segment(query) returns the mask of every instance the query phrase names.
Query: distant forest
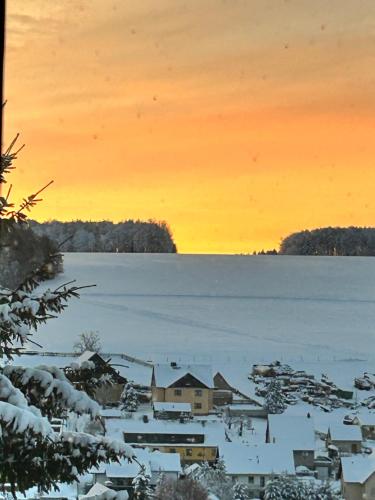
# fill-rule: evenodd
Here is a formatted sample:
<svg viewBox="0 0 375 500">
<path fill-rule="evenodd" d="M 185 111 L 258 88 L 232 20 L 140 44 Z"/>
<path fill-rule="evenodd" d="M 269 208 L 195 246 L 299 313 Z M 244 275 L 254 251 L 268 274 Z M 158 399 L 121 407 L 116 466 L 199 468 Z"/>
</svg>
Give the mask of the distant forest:
<svg viewBox="0 0 375 500">
<path fill-rule="evenodd" d="M 311 255 L 334 256 L 375 256 L 375 228 L 363 227 L 349 227 L 345 228 L 337 227 L 327 227 L 311 230 L 306 230 L 294 233 L 283 239 L 280 246 L 279 254 L 284 255 Z"/>
<path fill-rule="evenodd" d="M 46 236 L 57 244 L 67 240 L 63 247 L 63 252 L 117 252 L 122 253 L 126 252 L 133 253 L 176 253 L 177 249 L 168 225 L 164 222 L 127 220 L 119 223 L 115 223 L 108 221 L 101 221 L 95 222 L 78 220 L 70 222 L 62 222 L 54 220 L 43 223 L 39 223 L 35 221 L 30 221 L 30 226 L 33 231 L 40 236 Z"/>
</svg>

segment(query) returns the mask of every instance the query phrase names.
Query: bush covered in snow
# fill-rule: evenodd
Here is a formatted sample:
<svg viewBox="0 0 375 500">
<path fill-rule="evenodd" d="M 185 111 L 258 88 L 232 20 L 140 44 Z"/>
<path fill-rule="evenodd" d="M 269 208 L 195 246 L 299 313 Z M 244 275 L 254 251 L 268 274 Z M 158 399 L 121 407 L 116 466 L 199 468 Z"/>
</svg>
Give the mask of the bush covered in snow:
<svg viewBox="0 0 375 500">
<path fill-rule="evenodd" d="M 284 476 L 280 477 L 268 482 L 265 489 L 265 500 L 339 500 L 342 498 L 339 493 L 335 492 L 329 483 L 304 482 L 295 478 Z"/>
</svg>

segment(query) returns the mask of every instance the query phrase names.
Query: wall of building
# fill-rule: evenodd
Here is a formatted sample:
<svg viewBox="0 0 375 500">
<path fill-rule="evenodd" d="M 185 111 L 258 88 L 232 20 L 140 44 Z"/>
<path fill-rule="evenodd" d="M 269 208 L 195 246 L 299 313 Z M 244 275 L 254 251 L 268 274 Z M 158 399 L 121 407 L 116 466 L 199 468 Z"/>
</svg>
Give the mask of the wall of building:
<svg viewBox="0 0 375 500">
<path fill-rule="evenodd" d="M 213 406 L 213 389 L 193 388 L 166 388 L 165 391 L 165 401 L 172 402 L 183 402 L 190 403 L 192 408 L 192 413 L 199 415 L 206 415 L 212 410 Z M 181 395 L 176 395 L 176 391 L 181 390 Z M 197 395 L 195 391 L 201 391 L 201 396 Z M 201 408 L 196 407 L 197 404 L 201 405 Z"/>
<path fill-rule="evenodd" d="M 354 442 L 350 441 L 335 441 L 331 440 L 332 444 L 336 446 L 339 450 L 340 452 L 345 453 L 359 453 L 361 450 L 361 443 Z"/>
<path fill-rule="evenodd" d="M 193 447 L 177 445 L 158 445 L 147 445 L 148 449 L 157 450 L 167 453 L 179 453 L 182 463 L 188 464 L 196 462 L 205 462 L 203 461 L 213 462 L 215 461 L 218 453 L 217 447 L 213 446 L 197 446 Z"/>
<path fill-rule="evenodd" d="M 297 450 L 293 451 L 293 455 L 295 467 L 300 466 L 304 466 L 310 468 L 308 469 L 313 469 L 314 467 L 314 451 L 295 451 Z"/>
<path fill-rule="evenodd" d="M 361 428 L 363 437 L 367 439 L 375 440 L 375 425 L 362 425 Z"/>
<path fill-rule="evenodd" d="M 190 403 L 192 408 L 192 413 L 198 415 L 207 415 L 213 408 L 213 389 L 195 388 L 162 388 L 152 387 L 152 398 L 153 402 L 181 402 Z M 201 391 L 202 395 L 198 396 L 195 391 Z M 201 405 L 201 408 L 195 408 L 196 403 Z M 175 391 L 181 391 L 181 395 L 177 395 Z"/>
<path fill-rule="evenodd" d="M 364 498 L 368 499 L 369 500 L 375 499 L 375 471 L 367 480 L 363 486 L 363 490 L 365 494 Z"/>
<path fill-rule="evenodd" d="M 363 490 L 361 485 L 360 484 L 352 483 L 346 483 L 342 482 L 342 494 L 345 500 L 363 500 Z"/>
</svg>

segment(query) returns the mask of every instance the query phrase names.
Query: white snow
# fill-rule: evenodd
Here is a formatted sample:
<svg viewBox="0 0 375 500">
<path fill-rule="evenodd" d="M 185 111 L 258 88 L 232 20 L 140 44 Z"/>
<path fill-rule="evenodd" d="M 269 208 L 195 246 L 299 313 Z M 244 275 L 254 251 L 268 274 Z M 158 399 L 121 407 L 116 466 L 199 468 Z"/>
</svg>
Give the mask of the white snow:
<svg viewBox="0 0 375 500">
<path fill-rule="evenodd" d="M 162 402 L 154 402 L 153 405 L 154 410 L 160 412 L 176 412 L 178 413 L 183 412 L 190 413 L 191 411 L 191 404 L 189 403 L 182 403 Z"/>
<path fill-rule="evenodd" d="M 288 445 L 293 450 L 315 450 L 315 443 L 314 424 L 313 419 L 306 416 L 294 416 L 283 414 L 278 415 L 268 415 L 269 434 L 270 442 L 272 443 Z"/>
<path fill-rule="evenodd" d="M 79 284 L 97 283 L 97 287 L 84 290 L 80 300 L 72 300 L 67 310 L 57 319 L 42 327 L 36 338 L 47 350 L 70 351 L 80 332 L 89 330 L 98 331 L 107 352 L 127 352 L 149 359 L 164 361 L 182 361 L 187 356 L 187 362 L 210 363 L 214 360 L 229 361 L 235 360 L 260 362 L 280 358 L 288 360 L 332 361 L 336 359 L 375 359 L 375 350 L 367 348 L 373 343 L 373 326 L 375 322 L 375 260 L 371 258 L 260 256 L 209 256 L 158 254 L 65 254 L 65 274 L 48 283 L 49 289 L 71 279 L 77 279 Z"/>
<path fill-rule="evenodd" d="M 375 454 L 373 453 L 370 455 L 357 455 L 349 457 L 342 457 L 341 460 L 343 477 L 345 482 L 352 483 L 359 483 L 361 484 L 366 481 L 369 476 L 375 472 Z"/>
<path fill-rule="evenodd" d="M 362 435 L 360 427 L 357 425 L 346 425 L 339 423 L 333 422 L 335 423 L 330 424 L 329 428 L 330 436 L 333 441 L 357 441 L 362 442 Z"/>
<path fill-rule="evenodd" d="M 237 443 L 224 443 L 220 445 L 220 457 L 224 459 L 227 473 L 231 475 L 245 475 L 258 474 L 262 475 L 275 474 L 294 474 L 295 470 L 294 464 L 293 453 L 290 447 L 277 444 L 269 444 L 245 445 Z"/>
</svg>

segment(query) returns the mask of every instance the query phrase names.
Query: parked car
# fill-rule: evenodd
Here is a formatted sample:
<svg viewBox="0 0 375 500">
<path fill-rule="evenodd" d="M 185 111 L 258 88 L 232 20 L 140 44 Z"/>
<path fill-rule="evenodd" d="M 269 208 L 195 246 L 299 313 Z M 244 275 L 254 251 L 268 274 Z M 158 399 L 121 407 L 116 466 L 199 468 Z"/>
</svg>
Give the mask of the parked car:
<svg viewBox="0 0 375 500">
<path fill-rule="evenodd" d="M 362 377 L 358 377 L 354 379 L 354 384 L 357 389 L 364 390 L 370 390 L 372 389 L 372 385 L 370 381 L 366 378 Z"/>
</svg>

